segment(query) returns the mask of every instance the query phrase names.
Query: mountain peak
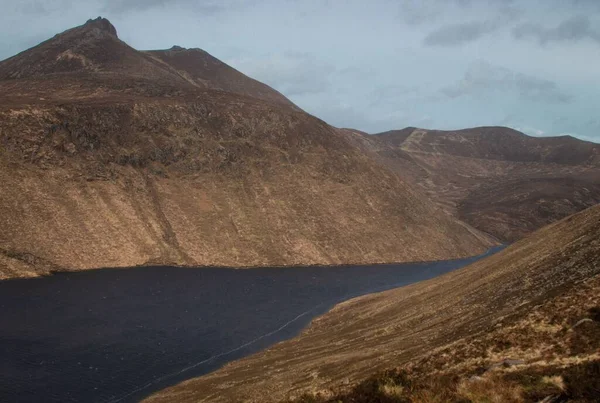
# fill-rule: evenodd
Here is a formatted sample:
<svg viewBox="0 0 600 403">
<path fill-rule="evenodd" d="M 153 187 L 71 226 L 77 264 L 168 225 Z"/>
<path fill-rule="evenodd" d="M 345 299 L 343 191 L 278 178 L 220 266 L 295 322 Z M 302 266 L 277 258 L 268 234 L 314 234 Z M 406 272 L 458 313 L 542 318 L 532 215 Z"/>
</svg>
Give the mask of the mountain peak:
<svg viewBox="0 0 600 403">
<path fill-rule="evenodd" d="M 117 30 L 108 19 L 99 16 L 95 19 L 89 19 L 84 25 L 84 27 L 87 27 L 101 31 L 117 37 Z"/>
<path fill-rule="evenodd" d="M 149 51 L 138 51 L 119 39 L 115 28 L 108 19 L 101 17 L 89 20 L 84 24 L 67 30 L 19 54 L 0 62 L 0 80 L 21 79 L 48 76 L 63 82 L 72 83 L 85 78 L 80 84 L 91 90 L 100 85 L 112 89 L 116 94 L 125 89 L 142 93 L 165 93 L 169 91 L 180 93 L 184 89 L 188 92 L 196 92 L 200 87 L 237 94 L 298 108 L 280 93 L 264 84 L 250 78 L 198 48 L 187 49 L 177 45 L 165 50 Z M 30 86 L 27 92 L 38 87 Z"/>
</svg>

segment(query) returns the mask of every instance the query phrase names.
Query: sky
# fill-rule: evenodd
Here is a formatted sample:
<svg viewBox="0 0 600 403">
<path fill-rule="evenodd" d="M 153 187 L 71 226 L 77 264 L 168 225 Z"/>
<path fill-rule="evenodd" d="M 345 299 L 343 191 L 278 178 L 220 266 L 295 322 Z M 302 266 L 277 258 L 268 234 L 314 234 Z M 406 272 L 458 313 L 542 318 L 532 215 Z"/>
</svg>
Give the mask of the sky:
<svg viewBox="0 0 600 403">
<path fill-rule="evenodd" d="M 211 0 L 0 0 L 0 59 L 5 59 L 60 32 L 98 16 L 107 17 L 116 27 L 120 38 L 137 49 L 162 49 L 177 45 L 190 48 L 199 47 L 248 75 L 274 87 L 306 111 L 338 127 L 347 127 L 374 133 L 411 126 L 434 129 L 455 129 L 478 126 L 504 125 L 538 136 L 570 135 L 600 143 L 600 0 Z"/>
</svg>

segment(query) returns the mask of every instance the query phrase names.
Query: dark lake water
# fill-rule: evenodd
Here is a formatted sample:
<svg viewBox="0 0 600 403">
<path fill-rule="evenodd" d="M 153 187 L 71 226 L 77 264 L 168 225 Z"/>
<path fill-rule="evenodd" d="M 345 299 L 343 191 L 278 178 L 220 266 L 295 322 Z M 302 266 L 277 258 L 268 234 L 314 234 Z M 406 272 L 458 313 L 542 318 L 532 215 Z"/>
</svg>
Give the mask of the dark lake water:
<svg viewBox="0 0 600 403">
<path fill-rule="evenodd" d="M 282 340 L 295 336 L 316 316 L 324 313 L 335 304 L 352 297 L 393 288 L 434 277 L 461 267 L 482 257 L 440 262 L 363 266 L 249 269 L 145 267 L 126 269 L 106 269 L 75 273 L 62 273 L 43 278 L 0 282 L 0 402 L 124 402 L 137 401 L 150 393 L 186 379 L 208 373 L 228 362 L 258 351 Z M 486 255 L 500 250 L 494 247 Z"/>
</svg>

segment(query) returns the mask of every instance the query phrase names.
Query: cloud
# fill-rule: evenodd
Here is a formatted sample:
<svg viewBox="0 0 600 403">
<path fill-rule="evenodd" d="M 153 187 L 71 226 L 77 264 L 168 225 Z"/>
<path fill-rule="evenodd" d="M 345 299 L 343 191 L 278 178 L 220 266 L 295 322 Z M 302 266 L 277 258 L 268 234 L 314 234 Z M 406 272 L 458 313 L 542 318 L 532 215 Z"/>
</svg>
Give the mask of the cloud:
<svg viewBox="0 0 600 403">
<path fill-rule="evenodd" d="M 105 0 L 103 5 L 105 10 L 108 12 L 118 12 L 139 11 L 153 8 L 158 7 L 162 7 L 169 3 L 172 5 L 180 3 L 182 1 L 156 0 Z"/>
<path fill-rule="evenodd" d="M 584 15 L 577 15 L 563 21 L 557 26 L 553 28 L 546 28 L 538 24 L 530 23 L 521 24 L 514 28 L 513 35 L 516 39 L 536 39 L 540 44 L 544 45 L 551 42 L 573 42 L 583 40 L 591 40 L 600 43 L 600 30 L 592 26 L 590 18 Z"/>
<path fill-rule="evenodd" d="M 476 14 L 475 19 L 466 22 L 452 23 L 441 27 L 429 33 L 425 38 L 423 42 L 425 46 L 456 46 L 471 42 L 478 40 L 487 35 L 506 27 L 508 25 L 513 23 L 521 17 L 521 12 L 506 2 L 486 10 L 487 14 Z"/>
<path fill-rule="evenodd" d="M 362 130 L 368 133 L 378 133 L 396 128 L 400 128 L 410 126 L 431 128 L 436 126 L 433 118 L 426 114 L 413 113 L 401 108 L 390 111 L 382 114 L 374 115 L 366 108 L 355 107 L 352 105 L 342 101 L 331 100 L 330 102 L 324 103 L 316 106 L 308 110 L 309 113 L 313 113 L 322 118 L 327 122 L 337 127 L 350 128 Z"/>
<path fill-rule="evenodd" d="M 406 99 L 409 94 L 413 96 L 419 94 L 419 89 L 417 86 L 399 85 L 387 85 L 383 86 L 378 86 L 367 95 L 370 101 L 369 107 L 376 108 L 384 108 L 396 104 L 400 100 Z"/>
<path fill-rule="evenodd" d="M 68 9 L 72 3 L 72 0 L 22 0 L 11 5 L 14 10 L 8 10 L 8 12 L 13 12 L 33 16 L 44 16 L 57 11 L 60 10 Z M 3 9 L 7 11 L 4 6 Z"/>
<path fill-rule="evenodd" d="M 135 11 L 142 11 L 160 7 L 163 8 L 170 8 L 187 7 L 204 14 L 215 14 L 229 9 L 235 7 L 240 7 L 254 2 L 250 0 L 102 0 L 103 9 L 107 12 L 121 13 Z"/>
<path fill-rule="evenodd" d="M 483 22 L 475 21 L 471 22 L 448 25 L 440 28 L 427 35 L 424 40 L 424 44 L 428 46 L 455 46 L 474 41 L 479 39 L 485 35 L 494 31 L 496 28 L 495 24 L 491 24 L 484 21 Z"/>
<path fill-rule="evenodd" d="M 501 67 L 492 65 L 484 61 L 480 61 L 474 63 L 470 66 L 462 79 L 457 83 L 442 89 L 441 92 L 450 98 L 456 98 L 464 96 L 480 96 L 495 92 L 513 92 L 519 97 L 526 100 L 533 101 L 557 103 L 566 103 L 571 100 L 571 96 L 561 91 L 554 82 L 520 73 Z"/>
<path fill-rule="evenodd" d="M 287 52 L 282 54 L 274 54 L 261 57 L 243 57 L 229 61 L 233 66 L 254 78 L 267 83 L 288 97 L 292 97 L 310 94 L 316 94 L 331 91 L 329 77 L 335 71 L 334 67 L 322 62 L 308 53 L 299 53 Z"/>
<path fill-rule="evenodd" d="M 400 17 L 407 25 L 418 25 L 430 22 L 438 18 L 442 13 L 439 6 L 428 6 L 426 2 L 418 1 L 419 2 L 411 1 L 405 1 L 400 4 Z"/>
</svg>

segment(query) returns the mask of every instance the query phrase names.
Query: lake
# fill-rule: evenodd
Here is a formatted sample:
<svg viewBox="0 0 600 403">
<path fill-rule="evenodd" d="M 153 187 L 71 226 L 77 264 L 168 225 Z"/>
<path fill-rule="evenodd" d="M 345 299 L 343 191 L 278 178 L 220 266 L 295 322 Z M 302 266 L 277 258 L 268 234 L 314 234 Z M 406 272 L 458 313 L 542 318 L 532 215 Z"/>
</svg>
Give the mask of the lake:
<svg viewBox="0 0 600 403">
<path fill-rule="evenodd" d="M 440 262 L 328 267 L 234 269 L 218 268 L 145 267 L 125 269 L 104 269 L 73 273 L 60 273 L 43 278 L 0 281 L 0 402 L 136 402 L 151 393 L 184 380 L 211 372 L 228 362 L 259 351 L 275 343 L 295 336 L 316 316 L 324 313 L 335 304 L 353 297 L 402 286 L 434 277 L 464 266 L 501 249 L 497 247 L 478 257 Z"/>
</svg>

